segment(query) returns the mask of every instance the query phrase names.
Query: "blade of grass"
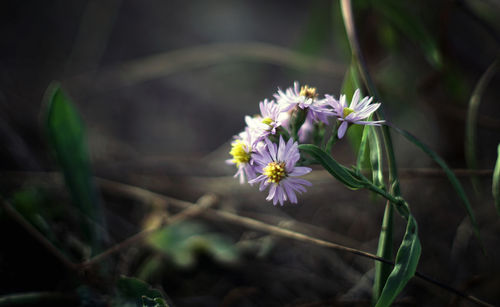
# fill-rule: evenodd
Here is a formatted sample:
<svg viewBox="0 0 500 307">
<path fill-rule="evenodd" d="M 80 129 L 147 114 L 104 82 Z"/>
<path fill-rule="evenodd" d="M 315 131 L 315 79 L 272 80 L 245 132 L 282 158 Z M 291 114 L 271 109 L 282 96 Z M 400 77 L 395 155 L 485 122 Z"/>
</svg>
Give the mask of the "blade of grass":
<svg viewBox="0 0 500 307">
<path fill-rule="evenodd" d="M 376 100 L 380 101 L 378 93 L 369 73 L 357 39 L 353 14 L 350 0 L 341 0 L 340 3 L 343 19 L 354 63 L 356 63 L 361 77 L 370 95 L 374 96 Z M 390 193 L 395 196 L 400 196 L 400 191 L 397 166 L 390 132 L 387 126 L 382 126 L 382 134 L 388 162 L 389 172 L 389 179 Z M 385 211 L 383 219 L 388 221 L 386 229 L 390 229 L 390 233 L 380 234 L 384 241 L 380 243 L 381 247 L 376 253 L 383 254 L 387 253 L 389 244 L 392 244 L 392 238 L 387 234 L 392 234 L 392 221 L 389 217 L 392 213 L 393 207 L 397 204 L 389 203 L 390 209 Z M 378 297 L 381 293 L 382 285 L 386 283 L 384 272 L 376 269 L 375 276 L 379 283 L 375 289 L 374 297 Z M 383 119 L 383 109 L 381 107 L 375 114 L 376 119 Z M 385 265 L 384 270 L 391 269 Z M 398 207 L 398 211 L 401 215 L 401 211 Z"/>
<path fill-rule="evenodd" d="M 500 144 L 499 144 L 497 149 L 498 153 L 497 159 L 493 174 L 492 185 L 492 192 L 494 199 L 495 205 L 498 213 L 500 216 Z"/>
<path fill-rule="evenodd" d="M 384 187 L 383 168 L 382 149 L 380 143 L 379 137 L 374 127 L 372 126 L 365 126 L 368 130 L 368 140 L 370 151 L 370 163 L 372 171 L 372 177 L 373 183 L 377 186 L 382 188 Z"/>
<path fill-rule="evenodd" d="M 482 75 L 476 85 L 469 100 L 465 133 L 465 155 L 468 168 L 473 169 L 477 169 L 478 166 L 476 154 L 476 137 L 477 115 L 481 99 L 486 88 L 492 78 L 498 69 L 499 59 L 497 58 Z M 479 193 L 479 183 L 477 177 L 473 176 L 471 179 L 476 192 Z"/>
<path fill-rule="evenodd" d="M 372 7 L 376 10 L 400 31 L 421 48 L 422 51 L 427 60 L 434 68 L 439 69 L 442 67 L 442 57 L 435 39 L 417 16 L 413 15 L 411 11 L 404 7 L 401 1 L 379 1 Z"/>
<path fill-rule="evenodd" d="M 417 223 L 413 216 L 409 214 L 406 231 L 402 242 L 397 253 L 394 268 L 389 276 L 385 285 L 377 302 L 376 307 L 381 307 L 390 306 L 397 296 L 407 284 L 407 283 L 415 274 L 421 252 L 421 247 L 418 235 L 418 230 Z"/>
<path fill-rule="evenodd" d="M 317 161 L 334 177 L 351 189 L 359 189 L 365 187 L 365 184 L 361 181 L 353 177 L 349 171 L 344 167 L 336 161 L 327 153 L 319 147 L 315 145 L 309 144 L 301 144 L 298 148 L 303 151 L 310 155 Z"/>
<path fill-rule="evenodd" d="M 445 173 L 460 199 L 461 199 L 464 206 L 473 226 L 474 232 L 478 239 L 481 241 L 479 229 L 475 216 L 468 198 L 463 188 L 458 179 L 453 172 L 448 166 L 444 160 L 430 148 L 424 144 L 414 136 L 408 132 L 404 130 L 391 125 L 390 127 L 403 136 L 409 141 L 418 147 L 430 157 L 443 169 Z"/>
<path fill-rule="evenodd" d="M 103 226 L 103 220 L 96 186 L 92 175 L 89 156 L 85 137 L 84 126 L 79 114 L 71 101 L 62 90 L 58 84 L 51 84 L 47 91 L 45 107 L 46 120 L 45 127 L 49 142 L 55 154 L 57 161 L 62 169 L 67 187 L 70 191 L 73 201 L 78 210 L 84 214 L 85 218 L 81 220 L 82 230 L 91 245 L 93 254 L 99 250 L 100 233 L 93 223 L 94 221 Z"/>
<path fill-rule="evenodd" d="M 392 206 L 388 200 L 385 208 L 383 220 L 378 243 L 377 251 L 376 255 L 382 258 L 387 259 L 392 259 L 393 254 L 392 250 L 393 236 L 393 210 Z M 378 300 L 380 296 L 388 278 L 393 268 L 388 264 L 376 261 L 375 264 L 375 271 L 372 301 L 374 305 Z"/>
</svg>

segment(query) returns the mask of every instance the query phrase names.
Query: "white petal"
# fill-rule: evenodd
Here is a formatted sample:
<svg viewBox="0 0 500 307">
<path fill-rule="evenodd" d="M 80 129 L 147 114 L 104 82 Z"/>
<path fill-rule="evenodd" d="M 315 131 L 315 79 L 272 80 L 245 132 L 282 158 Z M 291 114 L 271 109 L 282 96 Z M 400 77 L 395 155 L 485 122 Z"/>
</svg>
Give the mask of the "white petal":
<svg viewBox="0 0 500 307">
<path fill-rule="evenodd" d="M 358 89 L 356 89 L 355 93 L 353 95 L 350 106 L 349 108 L 354 109 L 355 109 L 360 97 L 360 90 Z"/>
</svg>

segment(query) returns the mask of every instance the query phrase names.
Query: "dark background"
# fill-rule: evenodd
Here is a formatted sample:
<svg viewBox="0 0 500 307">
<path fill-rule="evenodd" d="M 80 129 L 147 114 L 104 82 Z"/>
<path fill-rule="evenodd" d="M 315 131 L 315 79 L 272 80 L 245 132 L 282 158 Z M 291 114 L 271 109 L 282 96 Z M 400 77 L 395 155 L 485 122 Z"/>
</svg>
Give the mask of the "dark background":
<svg viewBox="0 0 500 307">
<path fill-rule="evenodd" d="M 314 184 L 299 200 L 299 204 L 274 207 L 264 199 L 266 195 L 232 178 L 234 167 L 226 165 L 232 136 L 243 130 L 245 115 L 258 113 L 258 102 L 298 81 L 338 97 L 350 58 L 338 2 L 324 1 L 3 1 L 0 5 L 0 174 L 3 196 L 12 199 L 16 191 L 42 187 L 50 199 L 71 203 L 60 179 L 48 180 L 45 172 L 59 170 L 43 130 L 44 91 L 56 79 L 73 100 L 84 121 L 94 173 L 100 177 L 121 181 L 192 202 L 209 191 L 219 196 L 218 208 L 274 223 L 366 251 L 375 252 L 385 203 L 364 191 L 352 192 L 318 169 L 306 178 Z M 419 269 L 443 282 L 493 303 L 500 303 L 498 266 L 500 225 L 491 194 L 491 171 L 495 165 L 500 134 L 498 76 L 492 78 L 480 102 L 476 134 L 478 168 L 485 170 L 477 179 L 479 189 L 474 190 L 465 169 L 464 138 L 468 103 L 474 86 L 498 54 L 500 5 L 493 1 L 427 1 L 402 3 L 389 17 L 376 1 L 355 1 L 354 10 L 361 47 L 381 94 L 388 121 L 411 132 L 441 155 L 457 172 L 473 204 L 487 255 L 482 253 L 460 201 L 438 166 L 414 145 L 395 135 L 394 143 L 401 174 L 401 187 L 419 224 L 423 250 Z M 271 242 L 272 250 L 258 257 L 251 253 L 230 266 L 203 257 L 194 268 L 179 269 L 169 264 L 146 281 L 159 288 L 178 306 L 254 306 L 286 305 L 290 306 L 365 305 L 369 303 L 373 270 L 372 261 L 323 248 L 279 238 L 226 223 L 199 218 L 199 222 L 224 234 L 235 242 L 265 238 Z M 73 293 L 84 281 L 65 269 L 15 222 L 2 214 L 1 229 L 0 294 L 42 291 Z M 110 230 L 114 233 L 110 245 L 140 230 L 141 222 L 151 207 L 101 191 Z M 435 306 L 463 304 L 450 293 L 413 278 L 397 304 Z M 112 271 L 103 282 L 90 285 L 96 298 L 103 294 L 118 274 L 135 275 L 151 250 L 128 257 L 126 269 L 111 263 Z M 333 155 L 342 163 L 352 164 L 356 157 L 348 139 L 336 144 Z M 431 38 L 442 59 L 438 64 L 429 59 L 426 41 Z M 404 222 L 396 216 L 395 248 L 404 232 Z M 59 232 L 72 231 L 63 221 Z"/>
</svg>

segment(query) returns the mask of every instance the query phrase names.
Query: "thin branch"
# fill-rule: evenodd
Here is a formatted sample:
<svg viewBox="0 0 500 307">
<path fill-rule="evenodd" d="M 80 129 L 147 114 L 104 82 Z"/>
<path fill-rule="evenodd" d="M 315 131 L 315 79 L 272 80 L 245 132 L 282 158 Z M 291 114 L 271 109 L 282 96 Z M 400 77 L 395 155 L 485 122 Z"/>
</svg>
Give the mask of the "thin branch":
<svg viewBox="0 0 500 307">
<path fill-rule="evenodd" d="M 195 216 L 200 214 L 207 208 L 215 204 L 217 199 L 214 195 L 208 194 L 201 197 L 196 204 L 193 204 L 171 217 L 165 218 L 158 226 L 146 229 L 136 234 L 113 246 L 105 251 L 82 263 L 80 266 L 86 268 L 92 266 L 113 254 L 118 252 L 134 244 L 136 244 L 144 240 L 150 235 L 167 226 Z"/>
<path fill-rule="evenodd" d="M 0 198 L 0 200 L 7 214 L 19 224 L 31 235 L 42 245 L 60 261 L 67 267 L 74 271 L 78 265 L 73 262 L 55 246 L 53 244 L 19 213 L 12 206 L 6 199 Z"/>
<path fill-rule="evenodd" d="M 158 206 L 166 207 L 169 205 L 184 210 L 165 221 L 171 223 L 177 222 L 185 218 L 197 215 L 203 216 L 207 218 L 226 221 L 241 226 L 269 233 L 278 236 L 350 253 L 391 265 L 395 263 L 370 253 L 331 242 L 269 224 L 253 219 L 225 211 L 207 208 L 216 202 L 216 198 L 212 195 L 205 196 L 198 201 L 198 205 L 190 202 L 180 200 L 157 193 L 138 187 L 102 178 L 96 177 L 96 181 L 102 188 L 122 194 L 136 199 L 145 203 L 153 203 Z M 49 241 L 35 228 L 27 221 L 6 201 L 2 199 L 1 201 L 8 214 L 24 227 L 64 264 L 73 269 L 80 269 L 83 267 L 87 267 L 124 248 L 141 241 L 150 233 L 143 234 L 142 232 L 135 235 L 86 262 L 79 264 L 74 264 Z M 416 272 L 415 276 L 464 298 L 483 306 L 493 306 L 471 295 L 466 294 L 434 279 L 422 273 Z M 151 230 L 144 230 L 147 232 Z"/>
<path fill-rule="evenodd" d="M 258 230 L 279 236 L 303 242 L 311 243 L 316 245 L 347 252 L 394 266 L 394 263 L 370 253 L 313 237 L 300 233 L 285 229 L 256 220 L 225 211 L 208 208 L 201 213 L 201 215 L 211 219 L 222 220 L 241 226 Z M 158 203 L 168 204 L 183 209 L 189 208 L 192 204 L 188 202 L 176 199 L 138 187 L 101 178 L 95 178 L 102 188 L 124 193 L 130 197 L 149 202 L 154 200 Z M 494 306 L 479 299 L 474 296 L 466 294 L 434 279 L 420 272 L 416 272 L 415 276 L 452 293 L 483 306 Z"/>
</svg>

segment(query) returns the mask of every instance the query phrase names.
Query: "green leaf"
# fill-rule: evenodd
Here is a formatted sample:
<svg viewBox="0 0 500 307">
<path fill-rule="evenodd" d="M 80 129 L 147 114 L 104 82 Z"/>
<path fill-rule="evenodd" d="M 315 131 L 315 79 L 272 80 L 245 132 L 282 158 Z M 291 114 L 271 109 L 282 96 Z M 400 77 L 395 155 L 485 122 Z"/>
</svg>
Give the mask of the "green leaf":
<svg viewBox="0 0 500 307">
<path fill-rule="evenodd" d="M 229 263 L 236 261 L 238 258 L 238 251 L 232 242 L 227 238 L 222 235 L 214 233 L 209 233 L 202 224 L 191 222 L 181 222 L 169 226 L 153 234 L 149 238 L 149 243 L 158 250 L 169 255 L 176 265 L 183 267 L 189 267 L 195 264 L 196 260 L 198 254 L 203 253 L 210 255 L 217 261 Z"/>
<path fill-rule="evenodd" d="M 349 188 L 354 190 L 365 187 L 365 183 L 357 179 L 351 174 L 349 170 L 340 164 L 336 161 L 322 149 L 315 145 L 309 144 L 301 144 L 298 149 L 305 152 L 310 155 L 320 163 L 330 174 L 341 182 Z"/>
<path fill-rule="evenodd" d="M 103 224 L 100 205 L 97 190 L 92 175 L 84 129 L 84 125 L 78 112 L 71 101 L 57 84 L 52 84 L 47 91 L 46 98 L 46 124 L 45 128 L 51 147 L 55 153 L 58 162 L 63 171 L 66 184 L 70 191 L 74 203 L 77 207 L 86 217 L 82 222 L 82 229 L 93 248 L 93 253 L 98 252 L 98 246 L 100 233 L 94 223 Z"/>
<path fill-rule="evenodd" d="M 409 214 L 406 232 L 402 242 L 397 253 L 394 268 L 389 276 L 378 301 L 377 302 L 376 307 L 381 307 L 390 306 L 397 296 L 403 289 L 407 283 L 415 274 L 421 252 L 421 247 L 418 235 L 418 230 L 417 223 L 413 216 Z"/>
<path fill-rule="evenodd" d="M 361 139 L 360 143 L 357 157 L 356 168 L 360 171 L 364 169 L 363 165 L 366 160 L 367 160 L 367 156 L 369 151 L 368 136 L 369 132 L 368 131 L 369 127 L 370 126 L 367 125 L 363 126 L 363 130 Z"/>
<path fill-rule="evenodd" d="M 388 260 L 392 260 L 392 256 L 393 252 L 392 250 L 393 238 L 393 207 L 388 201 L 385 208 L 384 215 L 382 225 L 379 237 L 377 252 L 377 256 L 381 257 Z M 376 303 L 380 296 L 390 274 L 393 266 L 379 261 L 375 261 L 375 272 L 373 290 L 373 303 Z"/>
<path fill-rule="evenodd" d="M 159 298 L 159 297 L 153 299 L 146 296 L 142 296 L 142 306 L 145 307 L 168 307 L 167 303 L 166 302 L 163 298 Z"/>
<path fill-rule="evenodd" d="M 296 51 L 309 55 L 317 55 L 320 53 L 321 49 L 325 47 L 331 36 L 331 6 L 330 2 L 320 1 L 311 1 L 309 11 L 307 24 L 303 27 L 305 30 Z"/>
<path fill-rule="evenodd" d="M 453 187 L 462 201 L 463 204 L 470 219 L 476 236 L 481 241 L 480 237 L 479 228 L 475 216 L 468 198 L 463 188 L 458 179 L 453 172 L 447 165 L 443 159 L 436 153 L 410 133 L 394 126 L 389 126 L 403 136 L 412 143 L 418 147 L 434 160 L 444 171 Z"/>
<path fill-rule="evenodd" d="M 401 5 L 400 1 L 378 1 L 374 4 L 374 8 L 380 12 L 385 18 L 416 44 L 420 46 L 428 62 L 436 69 L 441 69 L 443 64 L 442 61 L 442 57 L 435 39 L 422 23 L 420 19 L 413 15 L 411 11 Z"/>
<path fill-rule="evenodd" d="M 495 74 L 497 70 L 499 62 L 498 57 L 488 68 L 483 74 L 477 83 L 470 98 L 467 115 L 465 139 L 465 155 L 467 164 L 470 169 L 477 169 L 476 144 L 476 129 L 477 115 L 481 99 L 485 90 L 491 79 Z M 479 192 L 479 183 L 477 177 L 473 176 L 471 179 L 476 192 Z"/>
<path fill-rule="evenodd" d="M 372 180 L 375 185 L 381 188 L 384 187 L 383 168 L 382 150 L 380 142 L 379 137 L 373 126 L 366 126 L 368 134 L 368 140 L 370 152 L 369 151 L 370 157 L 370 163 L 372 171 Z M 371 115 L 369 119 L 371 121 Z"/>
<path fill-rule="evenodd" d="M 117 291 L 117 295 L 113 302 L 112 306 L 143 306 L 143 296 L 153 301 L 158 298 L 157 302 L 162 302 L 165 304 L 157 306 L 167 306 L 160 291 L 151 287 L 150 285 L 143 281 L 139 279 L 125 276 L 121 276 L 117 282 L 116 287 Z"/>
<path fill-rule="evenodd" d="M 382 164 L 382 149 L 381 149 L 379 137 L 374 127 L 366 126 L 365 129 L 368 140 L 370 152 L 370 161 L 372 172 L 372 181 L 374 185 L 380 188 L 384 187 Z M 379 239 L 377 251 L 377 256 L 381 257 L 388 260 L 392 260 L 393 230 L 393 208 L 391 204 L 387 202 L 385 209 Z M 373 290 L 373 302 L 375 303 L 378 299 L 392 269 L 392 266 L 381 262 L 375 261 L 375 272 Z"/>
<path fill-rule="evenodd" d="M 499 215 L 500 215 L 500 145 L 499 143 L 498 150 L 498 154 L 496 163 L 493 174 L 492 185 L 492 192 L 494 199 L 496 208 Z"/>
</svg>

